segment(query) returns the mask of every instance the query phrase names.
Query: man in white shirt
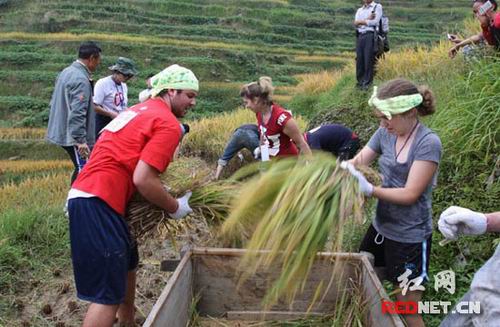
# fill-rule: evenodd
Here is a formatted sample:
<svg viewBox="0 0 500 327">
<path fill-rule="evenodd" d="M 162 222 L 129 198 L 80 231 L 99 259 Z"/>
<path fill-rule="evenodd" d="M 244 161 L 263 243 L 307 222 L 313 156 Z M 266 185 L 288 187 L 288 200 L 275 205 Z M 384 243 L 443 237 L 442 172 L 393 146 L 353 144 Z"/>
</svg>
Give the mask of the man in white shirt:
<svg viewBox="0 0 500 327">
<path fill-rule="evenodd" d="M 138 73 L 134 63 L 132 60 L 124 57 L 119 57 L 114 65 L 108 68 L 113 72 L 112 75 L 106 77 L 98 80 L 95 85 L 94 90 L 93 101 L 95 105 L 96 119 L 96 139 L 98 136 L 100 131 L 114 118 L 121 112 L 127 108 L 128 102 L 128 89 L 125 81 L 127 81 Z"/>
<path fill-rule="evenodd" d="M 357 86 L 365 91 L 373 81 L 375 60 L 374 42 L 376 29 L 379 23 L 383 13 L 382 6 L 372 0 L 363 0 L 364 5 L 356 11 L 354 24 L 356 27 L 356 33 L 357 37 L 356 44 L 356 68 Z"/>
</svg>

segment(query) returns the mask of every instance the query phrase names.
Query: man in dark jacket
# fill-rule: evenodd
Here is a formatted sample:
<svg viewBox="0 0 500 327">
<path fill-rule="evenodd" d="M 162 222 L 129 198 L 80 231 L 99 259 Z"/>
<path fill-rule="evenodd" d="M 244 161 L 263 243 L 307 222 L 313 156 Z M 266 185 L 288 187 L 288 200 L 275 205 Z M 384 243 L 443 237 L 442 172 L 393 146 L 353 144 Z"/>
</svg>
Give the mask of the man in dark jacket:
<svg viewBox="0 0 500 327">
<path fill-rule="evenodd" d="M 50 142 L 60 146 L 68 153 L 75 167 L 74 171 L 71 178 L 71 184 L 75 179 L 85 163 L 90 153 L 91 148 L 95 142 L 95 114 L 92 101 L 92 93 L 93 85 L 91 77 L 91 73 L 95 71 L 101 60 L 101 50 L 97 44 L 93 42 L 85 42 L 80 45 L 79 50 L 78 59 L 65 69 L 58 75 L 50 104 L 50 110 L 47 134 L 46 139 Z"/>
</svg>

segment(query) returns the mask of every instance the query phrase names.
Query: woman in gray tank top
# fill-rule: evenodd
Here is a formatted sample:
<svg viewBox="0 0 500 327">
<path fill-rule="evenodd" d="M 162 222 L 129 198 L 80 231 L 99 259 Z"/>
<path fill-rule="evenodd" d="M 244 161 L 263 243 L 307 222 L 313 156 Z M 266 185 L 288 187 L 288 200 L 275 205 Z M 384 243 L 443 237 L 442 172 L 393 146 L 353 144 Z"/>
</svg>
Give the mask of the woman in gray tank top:
<svg viewBox="0 0 500 327">
<path fill-rule="evenodd" d="M 418 302 L 422 296 L 422 285 L 428 278 L 427 273 L 428 269 L 432 230 L 431 191 L 435 185 L 441 153 L 441 143 L 439 137 L 420 122 L 419 116 L 431 115 L 435 110 L 433 93 L 425 86 L 416 86 L 412 82 L 402 79 L 395 79 L 384 84 L 379 89 L 375 88 L 369 103 L 375 109 L 375 114 L 380 120 L 380 126 L 368 143 L 356 157 L 349 162 L 343 164 L 359 182 L 360 190 L 368 196 L 372 196 L 378 199 L 376 215 L 362 242 L 360 250 L 372 253 L 375 258 L 375 266 L 384 270 L 384 278 L 394 283 L 397 289 L 402 278 L 407 279 L 409 288 L 405 288 L 396 295 L 398 301 L 411 301 Z M 382 186 L 372 186 L 354 166 L 359 165 L 369 165 L 378 157 L 379 170 L 383 179 Z M 423 320 L 419 314 L 404 316 L 409 326 L 423 326 Z"/>
</svg>

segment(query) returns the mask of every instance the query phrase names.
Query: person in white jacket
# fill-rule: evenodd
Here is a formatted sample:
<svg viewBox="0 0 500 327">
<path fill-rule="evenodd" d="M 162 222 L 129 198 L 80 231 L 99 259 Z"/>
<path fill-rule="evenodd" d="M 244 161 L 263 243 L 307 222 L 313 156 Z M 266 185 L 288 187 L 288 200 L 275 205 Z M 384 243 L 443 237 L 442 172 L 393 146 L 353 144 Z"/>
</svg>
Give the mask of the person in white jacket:
<svg viewBox="0 0 500 327">
<path fill-rule="evenodd" d="M 442 321 L 440 327 L 469 326 L 500 326 L 500 246 L 498 246 L 494 254 L 475 274 L 469 290 L 458 302 L 469 301 L 479 301 L 481 308 L 481 314 L 464 314 L 452 313 L 459 311 L 455 310 Z M 481 235 L 487 232 L 500 232 L 500 211 L 489 213 L 482 213 L 473 211 L 469 209 L 456 206 L 452 206 L 445 210 L 440 216 L 438 223 L 439 229 L 446 239 L 455 240 L 462 235 Z"/>
</svg>

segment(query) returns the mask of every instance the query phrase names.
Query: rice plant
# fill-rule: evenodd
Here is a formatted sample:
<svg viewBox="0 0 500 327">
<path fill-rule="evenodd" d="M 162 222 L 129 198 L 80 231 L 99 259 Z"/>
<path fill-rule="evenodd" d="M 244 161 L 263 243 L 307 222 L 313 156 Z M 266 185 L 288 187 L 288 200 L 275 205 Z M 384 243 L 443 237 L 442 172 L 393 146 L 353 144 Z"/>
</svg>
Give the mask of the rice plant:
<svg viewBox="0 0 500 327">
<path fill-rule="evenodd" d="M 311 95 L 318 94 L 326 91 L 334 87 L 343 74 L 343 70 L 337 70 L 335 71 L 321 71 L 317 73 L 298 75 L 297 77 L 300 81 L 296 88 L 296 92 L 299 93 Z"/>
<path fill-rule="evenodd" d="M 44 171 L 58 170 L 65 169 L 69 169 L 73 167 L 73 164 L 68 160 L 0 160 L 0 174 L 5 173 L 19 174 L 23 174 Z"/>
<path fill-rule="evenodd" d="M 361 223 L 362 215 L 363 196 L 359 193 L 357 183 L 350 174 L 338 167 L 333 157 L 326 154 L 317 154 L 307 161 L 286 159 L 273 163 L 267 171 L 253 179 L 244 186 L 235 200 L 230 215 L 222 227 L 222 234 L 231 239 L 249 237 L 246 247 L 249 251 L 242 259 L 242 282 L 259 269 L 274 266 L 281 266 L 281 272 L 264 299 L 265 305 L 271 305 L 283 296 L 291 303 L 296 293 L 304 290 L 307 276 L 318 251 L 327 250 L 335 251 L 341 248 L 343 233 L 343 227 L 349 219 Z M 329 237 L 333 240 L 330 247 L 326 248 Z M 256 256 L 258 250 L 269 250 Z"/>
<path fill-rule="evenodd" d="M 0 128 L 0 140 L 7 140 L 30 139 L 44 139 L 46 132 L 46 128 Z"/>
<path fill-rule="evenodd" d="M 181 158 L 171 164 L 166 172 L 162 177 L 164 186 L 172 196 L 177 197 L 184 195 L 188 191 L 192 191 L 192 195 L 189 202 L 190 206 L 194 211 L 192 215 L 197 219 L 205 219 L 209 224 L 216 225 L 222 223 L 228 213 L 230 206 L 230 201 L 237 193 L 238 183 L 225 181 L 217 182 L 211 182 L 211 170 L 204 161 L 198 158 Z M 132 233 L 137 238 L 141 238 L 154 233 L 164 226 L 168 232 L 172 232 L 176 229 L 178 225 L 185 223 L 184 221 L 176 221 L 170 218 L 167 212 L 160 208 L 148 202 L 137 192 L 128 205 L 125 217 L 128 223 Z"/>
</svg>

